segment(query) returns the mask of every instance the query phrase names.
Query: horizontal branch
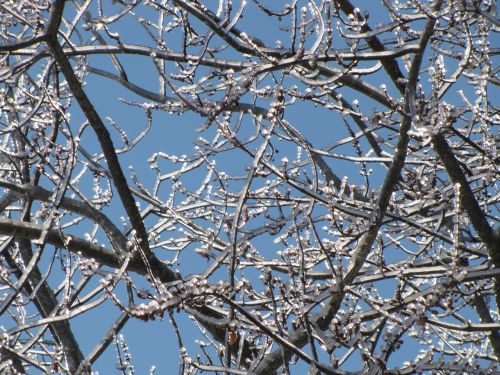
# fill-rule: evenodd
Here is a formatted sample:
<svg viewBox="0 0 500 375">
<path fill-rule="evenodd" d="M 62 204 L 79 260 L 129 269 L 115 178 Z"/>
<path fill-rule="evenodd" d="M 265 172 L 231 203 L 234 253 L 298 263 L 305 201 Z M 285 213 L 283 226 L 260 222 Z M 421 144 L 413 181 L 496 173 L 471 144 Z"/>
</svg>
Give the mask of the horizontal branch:
<svg viewBox="0 0 500 375">
<path fill-rule="evenodd" d="M 0 46 L 0 52 L 13 52 L 25 49 L 25 48 L 44 41 L 45 37 L 44 35 L 37 35 L 39 36 L 30 37 L 29 39 L 21 40 L 11 43 L 4 44 Z M 31 55 L 38 53 L 36 49 L 30 49 L 31 53 L 28 54 Z M 24 55 L 27 54 L 22 52 L 18 54 Z"/>
<path fill-rule="evenodd" d="M 75 200 L 64 196 L 59 203 L 59 207 L 86 217 L 90 219 L 101 227 L 107 235 L 116 251 L 124 254 L 127 250 L 127 238 L 123 235 L 110 219 L 99 210 L 93 207 L 88 203 Z M 0 205 L 0 212 L 3 211 L 5 205 L 10 204 L 19 199 L 24 198 L 46 202 L 49 202 L 52 195 L 51 192 L 39 186 L 29 185 L 19 185 L 6 180 L 0 179 L 0 187 L 8 189 L 15 193 L 10 197 L 8 197 L 7 201 Z"/>
<path fill-rule="evenodd" d="M 153 55 L 158 59 L 162 60 L 187 63 L 194 63 L 206 66 L 222 69 L 232 69 L 237 71 L 253 67 L 255 62 L 244 60 L 241 61 L 216 57 L 202 57 L 198 55 L 162 50 L 155 48 L 124 43 L 119 46 L 109 45 L 97 45 L 77 46 L 63 49 L 65 55 L 69 57 L 73 56 L 90 55 L 126 54 L 131 55 L 140 55 L 149 57 Z M 390 50 L 386 50 L 375 52 L 340 52 L 325 54 L 305 54 L 299 60 L 295 57 L 281 60 L 284 62 L 293 59 L 295 63 L 300 64 L 306 63 L 312 59 L 318 62 L 359 61 L 377 61 L 389 58 L 395 58 L 417 52 L 418 48 L 418 44 L 409 44 Z M 12 54 L 22 56 L 30 56 L 40 52 L 39 50 L 32 48 L 31 49 L 20 47 Z M 43 57 L 49 56 L 51 52 L 47 51 L 41 52 Z M 2 52 L 5 47 L 1 45 L 0 52 Z M 44 40 L 40 36 L 37 41 Z M 277 65 L 282 65 L 280 60 Z"/>
<path fill-rule="evenodd" d="M 115 268 L 119 268 L 122 262 L 120 257 L 112 250 L 108 248 L 65 233 L 59 230 L 49 229 L 45 238 L 46 242 L 57 247 L 67 249 L 72 252 L 95 260 L 99 263 L 105 265 Z M 42 226 L 28 222 L 14 220 L 4 217 L 0 217 L 0 234 L 33 240 L 38 240 L 43 230 Z M 139 258 L 135 258 L 130 261 L 127 269 L 142 275 L 148 275 L 147 269 L 143 262 Z M 161 273 L 166 281 L 171 281 L 168 276 L 171 272 L 166 265 L 160 262 L 162 268 Z"/>
</svg>

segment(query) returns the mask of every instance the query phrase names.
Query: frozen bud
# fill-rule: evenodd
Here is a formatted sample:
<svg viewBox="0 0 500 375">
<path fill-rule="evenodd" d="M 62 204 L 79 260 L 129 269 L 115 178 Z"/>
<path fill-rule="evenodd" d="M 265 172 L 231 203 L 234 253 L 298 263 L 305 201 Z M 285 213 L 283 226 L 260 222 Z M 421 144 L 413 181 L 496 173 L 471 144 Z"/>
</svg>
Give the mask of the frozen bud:
<svg viewBox="0 0 500 375">
<path fill-rule="evenodd" d="M 159 303 L 155 300 L 152 300 L 147 309 L 149 313 L 153 313 L 159 310 L 160 308 L 160 307 Z"/>
</svg>

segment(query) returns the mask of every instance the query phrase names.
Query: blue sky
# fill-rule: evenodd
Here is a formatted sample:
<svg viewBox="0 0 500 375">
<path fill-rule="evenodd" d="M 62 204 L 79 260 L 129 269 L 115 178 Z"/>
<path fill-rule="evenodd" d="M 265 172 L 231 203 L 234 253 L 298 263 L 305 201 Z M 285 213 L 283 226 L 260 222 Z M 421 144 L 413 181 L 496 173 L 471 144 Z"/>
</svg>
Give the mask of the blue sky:
<svg viewBox="0 0 500 375">
<path fill-rule="evenodd" d="M 192 154 L 195 140 L 200 136 L 210 139 L 210 131 L 200 134 L 196 130 L 205 122 L 198 114 L 188 113 L 178 116 L 155 110 L 153 117 L 153 126 L 146 138 L 131 152 L 119 157 L 124 169 L 131 165 L 146 188 L 151 188 L 154 183 L 154 173 L 147 165 L 146 160 L 154 152 L 164 152 L 177 155 Z M 136 319 L 131 319 L 121 333 L 126 339 L 133 357 L 132 362 L 135 366 L 136 374 L 146 373 L 152 365 L 156 366 L 157 374 L 170 373 L 177 364 L 179 357 L 177 344 L 170 322 L 166 320 L 145 323 Z M 116 83 L 96 76 L 88 76 L 86 90 L 101 116 L 109 116 L 126 131 L 131 139 L 142 130 L 146 123 L 146 118 L 142 110 L 119 102 L 118 97 L 139 102 L 144 100 L 125 90 Z M 315 147 L 322 147 L 333 141 L 348 135 L 341 116 L 336 113 L 305 102 L 298 102 L 287 109 L 286 118 L 306 136 Z M 76 332 L 81 332 L 87 337 L 84 341 L 86 351 L 93 347 L 102 332 L 108 327 L 119 314 L 118 310 L 110 301 L 105 306 L 81 317 L 73 323 Z M 148 59 L 143 57 L 119 56 L 120 60 L 125 67 L 130 81 L 156 93 L 158 86 L 156 69 Z M 275 37 L 286 40 L 286 32 L 279 36 L 267 32 L 270 27 L 266 23 L 270 18 L 262 15 L 249 1 L 247 12 L 239 28 L 251 30 L 249 32 L 273 46 Z M 185 313 L 174 314 L 182 330 L 184 343 L 191 355 L 200 351 L 191 339 L 199 336 L 199 331 Z M 250 158 L 242 153 L 232 152 L 218 161 L 219 168 L 230 171 L 242 171 L 242 166 L 251 164 Z M 129 27 L 132 23 L 113 24 L 112 31 L 122 33 L 123 40 L 139 44 L 146 40 L 145 34 L 137 26 Z M 334 172 L 340 176 L 348 175 L 351 183 L 363 184 L 363 177 L 353 173 L 349 161 L 334 160 Z M 183 275 L 200 272 L 207 266 L 202 260 L 191 261 L 187 252 L 180 267 Z M 104 374 L 115 365 L 115 348 L 110 348 L 97 363 L 96 368 Z M 92 56 L 89 60 L 92 66 L 106 69 L 113 71 L 109 58 L 102 56 Z M 386 15 L 379 14 L 375 8 L 369 8 L 372 23 L 383 19 Z M 183 183 L 197 185 L 203 174 L 193 173 L 190 180 L 185 179 Z M 286 149 L 281 148 L 281 157 L 287 156 L 291 160 L 295 159 L 297 150 L 290 146 L 288 155 L 282 154 Z M 119 211 L 116 205 L 105 210 L 114 218 L 118 217 Z M 351 102 L 359 95 L 345 90 L 345 98 Z M 364 98 L 362 105 L 370 108 L 378 105 Z M 347 361 L 355 369 L 358 361 L 355 355 Z M 372 176 L 372 183 L 381 183 L 383 176 Z M 85 131 L 90 140 L 94 137 L 90 128 Z M 121 144 L 116 132 L 114 134 L 117 146 Z M 416 354 L 407 352 L 409 360 Z M 338 152 L 348 151 L 346 147 L 341 147 Z M 167 47 L 172 38 L 167 34 Z M 380 172 L 385 171 L 375 166 L 370 166 Z M 87 330 L 91 321 L 93 330 Z M 294 371 L 306 371 L 299 368 Z M 166 200 L 167 191 L 163 194 Z"/>
<path fill-rule="evenodd" d="M 187 113 L 180 116 L 155 111 L 153 117 L 153 126 L 144 141 L 139 144 L 134 151 L 119 157 L 123 167 L 132 166 L 146 188 L 151 188 L 154 182 L 154 172 L 147 167 L 146 160 L 153 152 L 164 152 L 177 155 L 192 154 L 194 140 L 200 135 L 209 139 L 209 135 L 195 132 L 205 121 L 197 114 Z M 133 356 L 133 362 L 137 374 L 144 373 L 154 364 L 158 373 L 169 373 L 178 362 L 177 345 L 169 319 L 145 323 L 133 318 L 121 333 L 125 336 Z M 122 98 L 142 102 L 141 98 L 123 90 L 118 84 L 102 78 L 91 76 L 87 82 L 86 90 L 102 116 L 109 116 L 133 138 L 146 124 L 144 112 L 137 108 L 120 103 L 117 99 Z M 322 147 L 332 141 L 347 135 L 342 117 L 335 113 L 308 103 L 297 103 L 286 110 L 286 118 L 306 136 L 315 147 Z M 88 339 L 83 341 L 87 349 L 91 348 L 99 337 L 92 337 L 87 327 L 91 327 L 100 333 L 109 326 L 119 312 L 109 301 L 106 305 L 75 321 L 76 332 L 88 333 Z M 155 92 L 158 86 L 156 70 L 148 59 L 142 57 L 120 56 L 120 60 L 126 68 L 130 81 Z M 240 24 L 242 29 L 248 28 L 252 34 L 272 45 L 275 38 L 286 38 L 286 32 L 281 36 L 269 33 L 268 18 L 257 11 L 250 1 L 247 13 Z M 185 313 L 174 314 L 182 330 L 184 342 L 190 353 L 199 352 L 192 341 L 192 337 L 199 337 L 199 332 Z M 242 165 L 248 165 L 251 161 L 246 155 L 233 153 L 219 159 L 219 168 L 231 171 L 241 170 Z M 349 176 L 350 183 L 363 184 L 363 177 L 352 172 L 350 162 L 334 160 L 334 172 L 340 176 Z M 139 45 L 146 37 L 137 27 L 133 28 L 123 28 L 125 23 L 112 26 L 112 31 L 122 33 L 124 40 L 133 40 Z M 180 269 L 183 275 L 202 271 L 206 265 L 199 261 L 192 262 L 187 253 L 181 257 L 182 263 Z M 96 368 L 105 373 L 114 365 L 114 350 L 110 349 L 99 361 Z M 375 25 L 386 20 L 387 14 L 379 11 L 374 2 L 369 2 L 370 24 Z M 361 99 L 361 107 L 369 110 L 378 105 L 352 91 L 343 90 L 344 97 L 350 102 L 357 98 Z M 392 361 L 411 360 L 418 352 L 417 341 L 408 346 L 406 351 L 393 356 Z M 385 168 L 375 165 L 369 165 L 375 171 L 370 180 L 373 187 L 378 189 L 385 173 Z M 96 67 L 112 68 L 107 57 L 93 57 L 88 60 Z M 369 79 L 373 85 L 380 86 L 386 82 L 383 70 Z M 183 183 L 197 185 L 202 174 L 196 172 Z M 118 217 L 119 212 L 115 206 L 106 210 L 113 217 Z M 289 147 L 287 157 L 293 160 L 296 150 Z M 348 360 L 354 370 L 358 361 L 354 356 Z M 387 82 L 389 93 L 398 97 L 394 88 Z M 450 101 L 458 100 L 456 92 L 449 92 Z M 392 295 L 393 283 L 387 282 L 388 295 Z M 167 45 L 178 41 L 167 35 Z M 89 128 L 85 133 L 92 139 L 92 133 Z M 353 152 L 341 147 L 338 152 Z M 120 140 L 114 133 L 118 146 Z M 163 195 L 167 198 L 168 188 Z M 364 7 L 368 4 L 364 2 L 360 6 Z M 413 339 L 406 337 L 406 342 Z"/>
<path fill-rule="evenodd" d="M 153 189 L 156 176 L 147 161 L 153 153 L 163 152 L 173 155 L 191 155 L 199 136 L 209 139 L 216 133 L 213 128 L 201 133 L 196 130 L 206 121 L 197 114 L 188 112 L 179 116 L 153 110 L 152 127 L 143 140 L 129 152 L 120 155 L 120 161 L 125 173 L 131 166 L 146 189 Z M 136 374 L 146 374 L 153 365 L 157 374 L 168 374 L 177 372 L 179 357 L 177 341 L 169 319 L 166 315 L 163 320 L 145 322 L 132 318 L 120 333 L 124 336 L 132 355 L 132 362 Z M 89 75 L 86 79 L 85 90 L 106 124 L 110 124 L 108 117 L 128 134 L 129 139 L 134 139 L 147 125 L 147 117 L 141 108 L 124 103 L 121 99 L 139 102 L 146 100 L 126 90 L 117 83 L 94 75 Z M 294 105 L 286 109 L 286 119 L 301 132 L 317 148 L 323 147 L 348 135 L 343 116 L 310 103 L 297 101 Z M 121 313 L 112 301 L 107 301 L 100 306 L 72 320 L 72 327 L 85 355 L 90 352 Z M 157 72 L 150 59 L 145 57 L 118 55 L 119 59 L 125 67 L 130 81 L 154 92 L 158 91 Z M 253 2 L 249 1 L 247 12 L 238 26 L 272 46 L 277 38 L 286 40 L 288 33 L 270 32 L 269 18 L 256 9 Z M 237 175 L 244 175 L 245 168 L 253 161 L 241 151 L 232 151 L 216 157 L 218 169 Z M 110 26 L 111 32 L 119 32 L 124 41 L 137 44 L 145 43 L 151 44 L 143 30 L 127 16 L 122 21 Z M 180 327 L 183 341 L 191 356 L 200 351 L 193 338 L 200 338 L 199 330 L 185 312 L 175 313 L 175 319 Z M 329 158 L 328 163 L 339 177 L 348 176 L 350 183 L 363 185 L 365 180 L 351 162 Z M 194 257 L 192 246 L 181 254 L 179 270 L 183 276 L 201 272 L 206 268 L 207 263 L 199 257 Z M 94 367 L 101 374 L 113 373 L 116 363 L 116 349 L 112 344 Z M 357 2 L 361 8 L 370 12 L 370 26 L 387 20 L 387 14 L 376 6 L 376 2 Z M 351 103 L 359 98 L 361 108 L 369 113 L 379 105 L 353 91 L 341 90 L 346 100 Z M 405 351 L 394 355 L 390 361 L 400 361 L 413 359 L 419 350 L 416 340 L 405 336 L 406 343 L 410 342 Z M 82 137 L 82 144 L 91 155 L 100 151 L 91 127 L 87 127 Z M 186 175 L 181 181 L 193 190 L 199 185 L 206 172 L 203 167 Z M 120 218 L 125 214 L 116 195 L 112 206 L 102 209 L 116 224 L 120 224 Z M 108 56 L 95 55 L 88 58 L 90 66 L 115 72 Z M 370 187 L 378 189 L 385 175 L 386 168 L 372 163 L 373 173 L 370 177 Z M 255 241 L 255 245 L 268 249 L 270 256 L 282 248 L 281 244 L 274 244 L 272 236 L 266 235 Z M 382 71 L 369 78 L 370 83 L 377 87 L 387 84 L 390 94 L 399 97 L 395 89 L 386 80 L 386 74 Z M 85 121 L 75 101 L 70 109 L 72 130 L 76 131 Z M 277 160 L 286 157 L 290 160 L 296 159 L 297 149 L 292 144 L 280 145 L 280 155 Z M 381 282 L 381 291 L 391 297 L 395 286 L 394 282 Z M 258 287 L 263 288 L 254 271 L 244 270 L 240 274 L 247 276 Z M 171 191 L 170 184 L 164 184 L 158 195 L 159 199 L 166 201 Z M 174 259 L 175 253 L 160 249 L 156 251 L 160 259 Z M 446 95 L 446 100 L 456 104 L 460 99 L 455 88 Z M 166 44 L 175 50 L 179 35 L 167 35 Z M 160 159 L 162 174 L 177 166 Z M 55 273 L 48 278 L 53 287 L 60 283 L 61 274 Z M 358 359 L 355 355 L 347 361 L 347 368 L 357 369 Z M 123 146 L 118 131 L 111 130 L 116 147 Z M 338 147 L 333 151 L 353 154 L 352 145 Z M 248 119 L 242 126 L 249 135 L 254 127 Z M 77 227 L 82 235 L 91 229 L 90 225 L 82 224 Z M 147 288 L 149 284 L 135 274 L 132 279 Z M 227 277 L 222 269 L 212 276 L 212 280 Z M 87 175 L 84 181 L 90 192 L 92 188 L 92 179 Z M 105 13 L 111 13 L 115 8 L 107 2 L 104 6 Z M 126 291 L 122 283 L 118 288 L 118 295 L 125 297 Z M 387 254 L 389 260 L 397 260 L 401 253 Z M 98 285 L 95 279 L 85 290 L 90 291 Z M 425 71 L 422 75 L 422 85 L 428 90 Z M 464 81 L 456 86 L 470 91 Z M 297 374 L 304 372 L 306 368 L 298 366 L 295 370 Z M 361 147 L 365 150 L 369 149 L 367 143 L 362 140 Z M 98 232 L 98 240 L 105 241 L 103 233 Z M 265 107 L 270 105 L 261 99 L 258 104 Z M 228 56 L 238 56 L 229 50 Z M 96 15 L 96 9 L 91 9 L 92 14 Z M 173 231 L 172 236 L 180 235 Z M 141 209 L 146 207 L 142 201 Z M 236 8 L 240 1 L 235 1 Z"/>
</svg>

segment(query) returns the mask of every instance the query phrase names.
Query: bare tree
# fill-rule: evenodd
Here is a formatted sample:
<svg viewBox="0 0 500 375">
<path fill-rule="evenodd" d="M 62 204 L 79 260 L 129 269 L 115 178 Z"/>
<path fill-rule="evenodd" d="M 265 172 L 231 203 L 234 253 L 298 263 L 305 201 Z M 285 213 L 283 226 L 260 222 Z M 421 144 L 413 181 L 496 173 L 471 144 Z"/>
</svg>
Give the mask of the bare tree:
<svg viewBox="0 0 500 375">
<path fill-rule="evenodd" d="M 367 2 L 343 0 L 290 0 L 286 2 L 254 0 L 114 0 L 4 0 L 0 5 L 0 105 L 1 127 L 0 170 L 1 341 L 1 373 L 50 372 L 87 374 L 105 350 L 128 349 L 118 334 L 131 319 L 170 319 L 179 347 L 179 373 L 286 374 L 406 373 L 499 372 L 500 346 L 500 263 L 498 126 L 500 118 L 493 91 L 498 83 L 498 22 L 495 0 L 384 0 Z M 119 317 L 90 352 L 82 351 L 79 332 L 70 324 L 75 317 L 101 309 L 104 302 L 112 303 Z M 196 134 L 186 150 L 177 154 L 154 139 L 160 136 L 180 143 L 182 134 Z M 197 337 L 187 333 L 176 317 L 188 313 L 200 328 Z M 133 364 L 128 353 L 118 356 L 119 372 L 133 373 Z M 134 114 L 142 123 L 115 114 L 119 111 Z M 188 123 L 197 125 L 194 133 L 185 132 Z"/>
</svg>

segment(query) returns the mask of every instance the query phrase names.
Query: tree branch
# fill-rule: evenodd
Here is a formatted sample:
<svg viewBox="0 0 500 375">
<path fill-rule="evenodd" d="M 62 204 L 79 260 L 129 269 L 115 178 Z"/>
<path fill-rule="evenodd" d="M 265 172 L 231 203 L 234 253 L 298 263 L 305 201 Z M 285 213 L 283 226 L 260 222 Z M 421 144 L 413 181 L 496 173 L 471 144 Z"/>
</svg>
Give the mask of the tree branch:
<svg viewBox="0 0 500 375">
<path fill-rule="evenodd" d="M 46 41 L 50 48 L 65 77 L 72 92 L 86 117 L 96 134 L 108 164 L 112 179 L 127 213 L 133 229 L 134 229 L 138 239 L 139 245 L 145 257 L 155 275 L 163 281 L 172 281 L 176 279 L 174 272 L 160 265 L 162 264 L 151 251 L 149 247 L 149 239 L 141 216 L 137 207 L 136 202 L 129 188 L 121 167 L 109 132 L 88 98 L 64 53 L 54 33 L 49 32 L 57 27 L 60 18 L 58 15 L 62 12 L 64 1 L 58 0 L 53 5 L 53 15 L 49 25 Z"/>
<path fill-rule="evenodd" d="M 412 120 L 410 116 L 410 104 L 415 94 L 416 86 L 422 58 L 436 21 L 437 20 L 433 18 L 428 20 L 419 42 L 420 49 L 413 59 L 405 97 L 405 110 L 407 114 L 403 116 L 396 151 L 382 187 L 381 192 L 371 218 L 366 232 L 360 240 L 356 249 L 352 255 L 350 265 L 338 291 L 334 292 L 325 306 L 315 318 L 320 329 L 324 330 L 336 314 L 345 295 L 344 287 L 350 285 L 358 274 L 368 255 L 378 233 L 388 206 L 390 197 L 398 181 L 406 157 L 409 138 L 408 133 L 410 129 Z M 256 369 L 254 373 L 263 375 L 272 373 L 282 365 L 282 350 L 278 349 L 266 356 Z M 289 336 L 289 342 L 298 347 L 303 347 L 307 342 L 307 334 L 306 329 L 300 328 Z M 293 352 L 285 350 L 288 359 Z M 441 0 L 436 5 L 440 6 Z"/>
</svg>

